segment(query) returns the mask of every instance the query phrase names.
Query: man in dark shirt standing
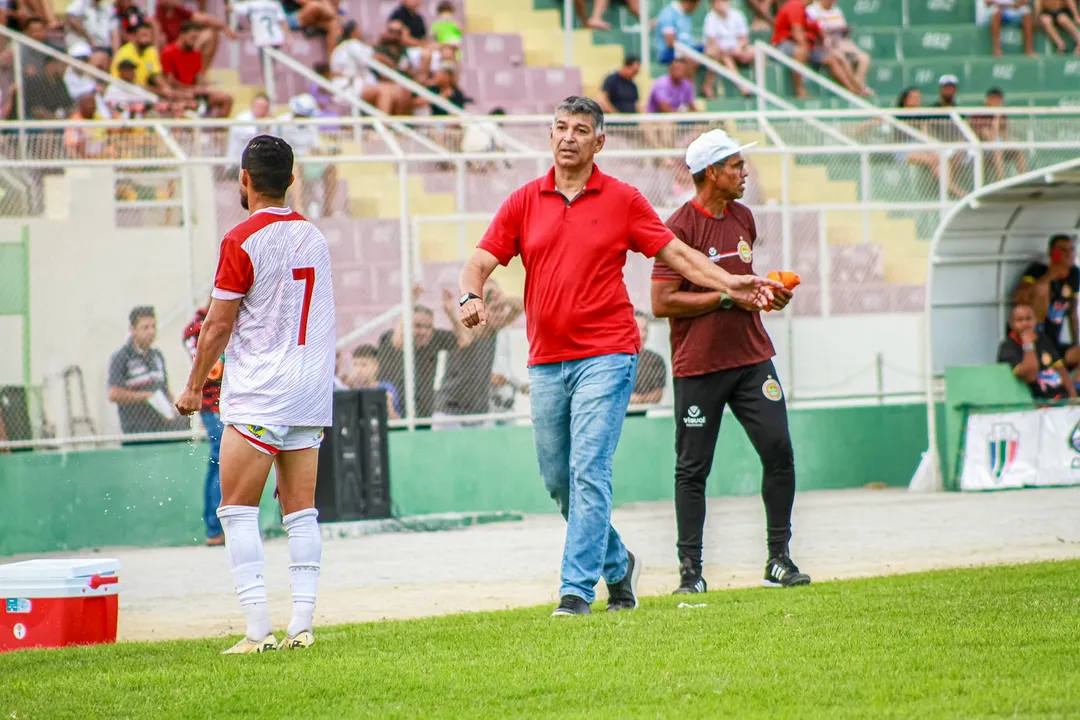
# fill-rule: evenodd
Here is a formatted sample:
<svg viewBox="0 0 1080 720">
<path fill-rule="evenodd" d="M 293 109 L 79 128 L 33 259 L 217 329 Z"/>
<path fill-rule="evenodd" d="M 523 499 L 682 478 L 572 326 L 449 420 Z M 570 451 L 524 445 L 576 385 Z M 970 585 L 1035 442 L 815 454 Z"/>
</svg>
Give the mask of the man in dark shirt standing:
<svg viewBox="0 0 1080 720">
<path fill-rule="evenodd" d="M 414 309 L 413 324 L 415 371 L 414 376 L 415 388 L 416 418 L 430 418 L 433 412 L 435 397 L 434 383 L 439 351 L 451 351 L 458 347 L 458 340 L 453 332 L 434 329 L 434 315 L 431 309 L 418 304 Z M 391 384 L 401 392 L 402 416 L 406 416 L 404 368 L 404 324 L 400 322 L 394 330 L 385 332 L 380 338 L 378 344 L 379 380 Z"/>
<path fill-rule="evenodd" d="M 173 398 L 168 390 L 168 380 L 163 354 L 152 346 L 156 336 L 156 319 L 153 307 L 141 306 L 133 309 L 129 316 L 131 339 L 110 358 L 108 382 L 110 401 L 117 404 L 122 432 L 128 434 L 164 432 L 186 429 L 190 426 L 187 417 L 178 417 L 172 409 Z"/>
<path fill-rule="evenodd" d="M 1010 317 L 1010 331 L 999 347 L 997 358 L 998 362 L 1008 364 L 1017 378 L 1028 385 L 1034 398 L 1038 400 L 1053 400 L 1078 397 L 1075 385 L 1054 343 L 1043 333 L 1038 331 L 1035 313 L 1030 306 L 1018 304 L 1013 307 Z"/>
<path fill-rule="evenodd" d="M 762 493 L 766 512 L 768 555 L 763 584 L 769 587 L 790 587 L 811 583 L 789 558 L 790 523 L 795 491 L 795 469 L 784 396 L 771 358 L 776 354 L 756 308 L 743 305 L 722 294 L 694 285 L 660 261 L 653 268 L 652 301 L 655 316 L 670 318 L 675 399 L 676 445 L 675 497 L 681 582 L 677 593 L 704 593 L 707 584 L 702 576 L 702 547 L 706 506 L 705 491 L 724 410 L 729 404 L 757 452 L 763 467 Z M 747 173 L 742 147 L 719 128 L 701 135 L 687 148 L 686 161 L 698 194 L 670 217 L 667 224 L 674 234 L 732 274 L 751 274 L 756 225 L 750 209 L 735 201 L 743 195 Z M 775 289 L 772 309 L 781 310 L 791 299 L 791 291 Z"/>
<path fill-rule="evenodd" d="M 627 55 L 622 68 L 612 73 L 604 80 L 599 102 L 605 113 L 614 113 L 635 114 L 639 112 L 639 91 L 634 79 L 640 70 L 640 59 L 633 55 Z"/>
<path fill-rule="evenodd" d="M 1025 269 L 1019 285 L 1013 293 L 1013 303 L 1030 306 L 1034 310 L 1036 323 L 1041 325 L 1042 332 L 1054 346 L 1055 354 L 1063 359 L 1071 370 L 1080 364 L 1080 322 L 1078 322 L 1077 295 L 1080 290 L 1080 269 L 1076 265 L 1075 241 L 1069 235 L 1055 234 L 1049 241 L 1049 263 L 1039 262 L 1032 263 Z M 1062 339 L 1062 331 L 1067 318 L 1070 333 L 1069 344 Z"/>
</svg>

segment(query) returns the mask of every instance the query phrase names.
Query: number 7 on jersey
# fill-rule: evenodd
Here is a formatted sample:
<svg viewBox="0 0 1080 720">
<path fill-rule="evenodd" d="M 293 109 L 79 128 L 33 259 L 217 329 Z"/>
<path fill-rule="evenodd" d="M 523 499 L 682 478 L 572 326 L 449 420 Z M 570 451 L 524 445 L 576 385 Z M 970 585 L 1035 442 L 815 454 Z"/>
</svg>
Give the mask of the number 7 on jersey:
<svg viewBox="0 0 1080 720">
<path fill-rule="evenodd" d="M 315 279 L 315 267 L 305 267 L 303 268 L 293 268 L 292 273 L 293 279 L 297 281 L 304 281 L 305 285 L 299 328 L 298 341 L 298 345 L 306 345 L 306 334 L 311 301 Z"/>
</svg>

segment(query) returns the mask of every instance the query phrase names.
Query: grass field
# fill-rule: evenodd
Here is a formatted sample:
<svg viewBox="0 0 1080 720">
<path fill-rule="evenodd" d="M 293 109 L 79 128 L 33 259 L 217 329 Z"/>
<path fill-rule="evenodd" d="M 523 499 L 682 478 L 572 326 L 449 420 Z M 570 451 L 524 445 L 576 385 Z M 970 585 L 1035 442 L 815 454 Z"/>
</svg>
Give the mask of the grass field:
<svg viewBox="0 0 1080 720">
<path fill-rule="evenodd" d="M 0 718 L 195 717 L 603 717 L 1080 717 L 1080 561 L 928 573 L 822 584 L 791 590 L 738 590 L 691 597 L 706 607 L 678 609 L 680 598 L 646 598 L 639 611 L 582 618 L 549 618 L 550 607 L 320 629 L 318 644 L 309 651 L 237 657 L 216 654 L 230 643 L 219 639 L 0 654 Z"/>
</svg>

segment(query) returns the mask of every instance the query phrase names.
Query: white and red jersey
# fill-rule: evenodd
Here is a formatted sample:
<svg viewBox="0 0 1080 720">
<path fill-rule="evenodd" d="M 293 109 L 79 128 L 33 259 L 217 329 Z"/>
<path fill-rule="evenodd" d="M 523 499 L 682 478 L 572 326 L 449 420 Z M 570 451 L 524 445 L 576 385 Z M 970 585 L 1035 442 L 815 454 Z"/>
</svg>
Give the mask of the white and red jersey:
<svg viewBox="0 0 1080 720">
<path fill-rule="evenodd" d="M 268 208 L 257 211 L 224 236 L 212 296 L 223 301 L 242 298 L 236 323 L 227 350 L 221 402 L 221 418 L 224 424 L 265 426 L 320 427 L 331 426 L 336 357 L 336 330 L 330 259 L 326 239 L 314 225 L 289 208 Z"/>
</svg>

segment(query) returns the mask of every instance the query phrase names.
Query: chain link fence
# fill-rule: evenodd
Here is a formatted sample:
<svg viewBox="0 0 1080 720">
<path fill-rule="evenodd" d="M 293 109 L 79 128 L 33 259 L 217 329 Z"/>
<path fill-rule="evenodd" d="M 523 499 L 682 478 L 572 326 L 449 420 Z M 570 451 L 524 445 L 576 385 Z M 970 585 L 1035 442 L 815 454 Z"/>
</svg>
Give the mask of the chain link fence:
<svg viewBox="0 0 1080 720">
<path fill-rule="evenodd" d="M 22 412 L 5 416 L 4 447 L 71 444 L 69 438 L 90 438 L 94 443 L 189 437 L 201 424 L 172 417 L 169 407 L 191 365 L 184 334 L 208 300 L 220 236 L 247 216 L 238 203 L 238 149 L 257 132 L 281 133 L 297 148 L 298 166 L 290 203 L 318 224 L 328 239 L 334 267 L 339 347 L 338 380 L 343 387 L 384 386 L 395 425 L 444 428 L 520 421 L 529 411 L 523 268 L 518 260 L 498 270 L 486 290 L 496 320 L 480 334 L 457 325 L 457 276 L 507 194 L 550 168 L 548 117 L 402 119 L 402 131 L 346 115 L 302 119 L 265 113 L 245 121 L 182 121 L 165 118 L 110 122 L 8 124 L 0 140 L 0 251 L 23 249 L 2 259 L 0 388 Z M 748 153 L 750 176 L 744 201 L 756 214 L 755 270 L 794 269 L 803 280 L 789 311 L 765 315 L 791 401 L 877 397 L 921 392 L 921 318 L 930 237 L 957 194 L 1021 173 L 1076 156 L 1080 111 L 1057 110 L 1044 115 L 1007 110 L 996 123 L 966 114 L 925 121 L 949 124 L 923 142 L 897 129 L 894 120 L 858 112 L 653 116 L 612 120 L 598 163 L 604 171 L 639 188 L 664 218 L 694 195 L 682 158 L 687 143 L 705 130 L 721 126 L 741 141 L 760 143 Z M 650 260 L 631 255 L 624 274 L 650 359 L 642 360 L 633 408 L 662 410 L 672 402 L 667 323 L 650 318 Z M 77 153 L 63 139 L 75 133 L 88 140 Z"/>
</svg>

